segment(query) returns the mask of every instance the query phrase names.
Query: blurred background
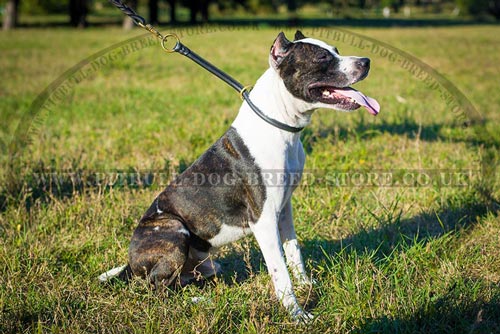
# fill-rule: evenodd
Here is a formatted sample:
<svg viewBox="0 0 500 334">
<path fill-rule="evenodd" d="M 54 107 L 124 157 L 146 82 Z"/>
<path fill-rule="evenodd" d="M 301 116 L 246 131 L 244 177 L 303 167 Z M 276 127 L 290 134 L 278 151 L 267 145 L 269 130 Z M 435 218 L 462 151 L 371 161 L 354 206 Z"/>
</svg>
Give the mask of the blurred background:
<svg viewBox="0 0 500 334">
<path fill-rule="evenodd" d="M 376 20 L 382 25 L 398 25 L 426 23 L 430 20 L 437 24 L 452 21 L 498 21 L 500 17 L 500 0 L 338 0 L 322 1 L 300 0 L 198 0 L 194 1 L 180 0 L 132 0 L 126 2 L 130 7 L 135 8 L 153 24 L 161 24 L 176 25 L 202 23 L 226 23 L 230 21 L 239 21 L 243 22 L 251 20 L 292 25 L 297 25 L 302 23 L 324 25 L 326 20 L 338 21 L 344 24 L 350 20 L 354 22 Z M 80 28 L 97 25 L 123 24 L 124 29 L 132 28 L 132 22 L 123 18 L 122 14 L 110 5 L 107 0 L 1 0 L 0 11 L 2 18 L 2 27 L 6 30 L 21 26 L 57 26 L 69 25 Z"/>
</svg>

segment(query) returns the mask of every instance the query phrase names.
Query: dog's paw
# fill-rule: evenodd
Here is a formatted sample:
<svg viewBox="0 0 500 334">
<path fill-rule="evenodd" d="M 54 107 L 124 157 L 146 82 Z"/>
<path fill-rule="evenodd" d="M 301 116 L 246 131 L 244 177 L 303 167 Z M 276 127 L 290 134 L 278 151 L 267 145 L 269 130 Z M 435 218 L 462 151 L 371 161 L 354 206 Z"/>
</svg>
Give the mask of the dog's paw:
<svg viewBox="0 0 500 334">
<path fill-rule="evenodd" d="M 310 286 L 315 286 L 319 283 L 318 282 L 316 279 L 312 278 L 308 280 L 307 284 L 312 285 Z"/>
<path fill-rule="evenodd" d="M 195 267 L 194 271 L 199 274 L 204 278 L 206 279 L 221 273 L 222 269 L 221 265 L 217 262 L 212 260 L 208 260 L 201 263 Z"/>
<path fill-rule="evenodd" d="M 214 261 L 210 260 L 211 261 L 206 261 L 198 263 L 194 268 L 188 271 L 184 269 L 180 276 L 180 280 L 181 286 L 184 286 L 191 283 L 196 282 L 205 281 L 221 273 L 222 272 L 222 268 L 220 264 Z"/>
<path fill-rule="evenodd" d="M 292 318 L 298 323 L 309 323 L 313 321 L 314 320 L 314 316 L 311 313 L 307 312 L 300 308 L 297 308 L 292 314 Z"/>
<path fill-rule="evenodd" d="M 308 276 L 304 276 L 297 279 L 297 284 L 300 286 L 314 286 L 318 283 L 316 279 L 307 277 Z"/>
</svg>

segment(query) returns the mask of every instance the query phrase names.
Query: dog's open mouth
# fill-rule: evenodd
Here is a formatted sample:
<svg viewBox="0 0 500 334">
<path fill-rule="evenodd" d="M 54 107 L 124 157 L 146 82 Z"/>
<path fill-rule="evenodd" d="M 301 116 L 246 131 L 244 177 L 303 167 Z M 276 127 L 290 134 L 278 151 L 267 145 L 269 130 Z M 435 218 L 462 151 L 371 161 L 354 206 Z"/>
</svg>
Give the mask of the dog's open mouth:
<svg viewBox="0 0 500 334">
<path fill-rule="evenodd" d="M 328 86 L 314 86 L 309 89 L 310 96 L 315 100 L 322 103 L 336 105 L 340 106 L 343 110 L 354 110 L 359 108 L 362 106 L 367 109 L 370 114 L 377 115 L 380 110 L 380 104 L 374 99 L 365 95 L 357 90 L 350 87 L 339 88 Z"/>
</svg>

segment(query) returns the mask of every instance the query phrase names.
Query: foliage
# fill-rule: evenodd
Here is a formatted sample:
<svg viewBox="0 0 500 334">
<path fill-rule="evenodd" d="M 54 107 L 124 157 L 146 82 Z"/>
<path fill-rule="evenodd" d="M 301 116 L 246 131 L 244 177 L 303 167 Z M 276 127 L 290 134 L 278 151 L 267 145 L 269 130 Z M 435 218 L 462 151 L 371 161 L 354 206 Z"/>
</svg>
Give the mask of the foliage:
<svg viewBox="0 0 500 334">
<path fill-rule="evenodd" d="M 33 14 L 64 13 L 68 13 L 68 6 L 69 0 L 20 0 L 20 8 L 21 12 L 28 14 Z"/>
<path fill-rule="evenodd" d="M 489 14 L 493 15 L 496 19 L 500 19 L 500 0 L 457 0 L 458 4 L 467 12 L 473 15 L 478 16 L 482 15 Z"/>
<path fill-rule="evenodd" d="M 306 0 L 222 0 L 214 1 L 206 0 L 216 5 L 219 10 L 225 13 L 240 9 L 244 10 L 252 14 L 273 13 L 277 13 L 279 8 L 288 8 L 291 12 L 306 6 L 319 6 L 340 11 L 346 10 L 348 8 L 354 8 L 373 9 L 381 7 L 392 7 L 396 12 L 404 5 L 415 7 L 432 5 L 435 10 L 440 11 L 443 5 L 454 3 L 465 13 L 475 16 L 480 16 L 491 15 L 500 20 L 500 0 L 439 0 L 430 2 L 419 0 L 377 0 L 373 1 L 355 0 L 316 1 Z M 22 13 L 29 14 L 41 14 L 68 13 L 68 0 L 20 0 L 20 9 Z M 107 0 L 94 0 L 89 2 L 89 8 L 95 8 L 90 4 L 103 4 L 107 6 Z M 183 6 L 189 8 L 192 1 L 180 0 L 179 3 Z M 147 1 L 139 1 L 140 4 L 146 5 Z M 0 5 L 5 3 L 7 0 L 1 0 Z M 204 1 L 198 1 L 199 4 Z"/>
</svg>

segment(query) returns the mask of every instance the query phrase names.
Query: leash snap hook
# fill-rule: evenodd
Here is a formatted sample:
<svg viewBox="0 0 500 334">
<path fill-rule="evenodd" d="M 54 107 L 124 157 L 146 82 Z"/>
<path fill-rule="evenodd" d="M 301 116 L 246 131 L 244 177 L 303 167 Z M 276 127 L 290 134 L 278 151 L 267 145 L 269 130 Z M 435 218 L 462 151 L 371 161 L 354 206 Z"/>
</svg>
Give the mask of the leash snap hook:
<svg viewBox="0 0 500 334">
<path fill-rule="evenodd" d="M 164 35 L 161 41 L 161 45 L 164 50 L 168 53 L 171 53 L 176 52 L 177 48 L 180 44 L 180 40 L 178 36 L 176 34 L 172 33 L 167 33 L 169 34 Z M 175 41 L 175 45 L 172 47 L 168 47 L 166 44 L 169 38 L 173 38 Z"/>
</svg>

